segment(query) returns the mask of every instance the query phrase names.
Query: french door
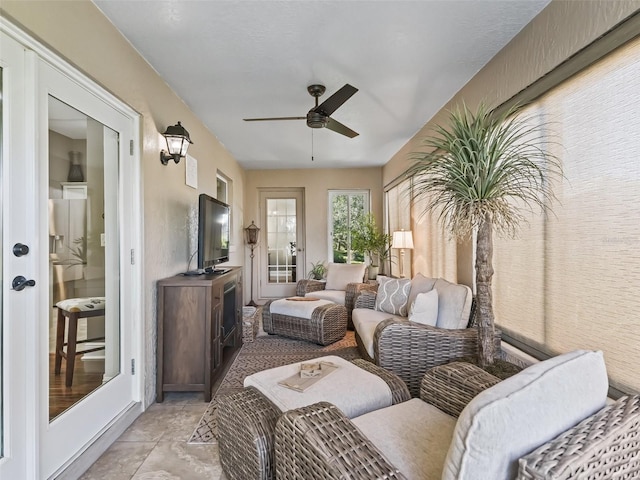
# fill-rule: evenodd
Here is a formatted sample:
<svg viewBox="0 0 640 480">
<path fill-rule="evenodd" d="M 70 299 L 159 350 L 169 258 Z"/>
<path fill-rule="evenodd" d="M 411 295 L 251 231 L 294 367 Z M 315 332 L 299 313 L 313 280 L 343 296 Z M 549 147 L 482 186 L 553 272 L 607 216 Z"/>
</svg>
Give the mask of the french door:
<svg viewBox="0 0 640 480">
<path fill-rule="evenodd" d="M 2 449 L 0 478 L 46 479 L 55 477 L 110 426 L 114 420 L 140 402 L 140 381 L 131 367 L 139 340 L 140 269 L 133 261 L 139 241 L 139 200 L 134 182 L 140 177 L 132 153 L 137 121 L 134 113 L 109 101 L 106 95 L 73 72 L 57 67 L 2 34 L 2 229 Z M 72 382 L 66 383 L 65 374 L 71 366 L 63 359 L 61 373 L 55 367 L 57 329 L 62 332 L 64 345 L 71 342 L 70 321 L 57 322 L 61 300 L 87 305 L 101 301 L 103 315 L 79 319 L 77 330 L 78 340 L 93 339 L 92 352 L 76 355 Z M 8 46 L 16 47 L 12 57 Z"/>
<path fill-rule="evenodd" d="M 259 285 L 258 293 L 260 298 L 280 298 L 294 295 L 297 280 L 304 277 L 305 256 L 304 237 L 304 193 L 302 189 L 292 188 L 290 189 L 263 189 L 259 191 L 260 213 L 263 228 L 260 252 Z"/>
</svg>

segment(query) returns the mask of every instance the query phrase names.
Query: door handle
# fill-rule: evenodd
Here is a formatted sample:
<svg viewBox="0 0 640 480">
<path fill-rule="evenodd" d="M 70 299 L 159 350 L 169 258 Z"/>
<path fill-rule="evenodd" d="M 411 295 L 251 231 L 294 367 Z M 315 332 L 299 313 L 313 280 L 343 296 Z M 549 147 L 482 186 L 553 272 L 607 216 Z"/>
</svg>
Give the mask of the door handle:
<svg viewBox="0 0 640 480">
<path fill-rule="evenodd" d="M 16 257 L 20 257 L 28 254 L 29 252 L 29 248 L 28 246 L 21 243 L 16 243 L 13 247 L 13 253 Z"/>
<path fill-rule="evenodd" d="M 36 283 L 35 280 L 28 280 L 23 276 L 17 276 L 13 279 L 12 284 L 12 289 L 16 291 L 22 291 L 25 287 L 30 286 L 30 287 L 35 286 Z"/>
</svg>

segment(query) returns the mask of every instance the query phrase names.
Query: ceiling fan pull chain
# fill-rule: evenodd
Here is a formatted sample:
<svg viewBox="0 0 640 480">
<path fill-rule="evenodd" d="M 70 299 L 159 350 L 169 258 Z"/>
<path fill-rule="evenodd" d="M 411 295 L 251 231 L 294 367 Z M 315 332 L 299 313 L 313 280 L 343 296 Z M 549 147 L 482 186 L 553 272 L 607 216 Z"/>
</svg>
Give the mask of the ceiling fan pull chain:
<svg viewBox="0 0 640 480">
<path fill-rule="evenodd" d="M 313 163 L 314 159 L 314 141 L 313 130 L 311 130 L 311 160 Z"/>
</svg>

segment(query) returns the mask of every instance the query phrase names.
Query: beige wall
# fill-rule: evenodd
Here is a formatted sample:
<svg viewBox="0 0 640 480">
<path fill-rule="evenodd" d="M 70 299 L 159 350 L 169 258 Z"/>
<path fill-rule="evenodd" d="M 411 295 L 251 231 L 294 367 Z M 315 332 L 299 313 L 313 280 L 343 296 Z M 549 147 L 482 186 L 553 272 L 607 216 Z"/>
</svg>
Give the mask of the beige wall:
<svg viewBox="0 0 640 480">
<path fill-rule="evenodd" d="M 244 173 L 235 160 L 180 99 L 139 55 L 89 0 L 62 1 L 18 1 L 2 0 L 0 13 L 26 30 L 141 114 L 141 172 L 143 184 L 144 248 L 148 253 L 144 258 L 144 283 L 145 400 L 147 404 L 155 400 L 156 293 L 154 284 L 157 280 L 186 270 L 190 255 L 197 247 L 195 220 L 197 216 L 197 197 L 200 192 L 216 195 L 215 177 L 218 168 L 233 181 L 233 226 L 231 264 L 242 265 L 244 261 L 242 235 L 244 184 Z M 164 141 L 160 132 L 181 120 L 194 142 L 189 151 L 198 161 L 198 191 L 185 185 L 185 162 L 163 166 L 158 159 Z"/>
<path fill-rule="evenodd" d="M 477 74 L 406 144 L 397 152 L 383 168 L 383 185 L 387 184 L 399 176 L 408 168 L 410 152 L 421 152 L 421 138 L 428 134 L 434 124 L 446 124 L 447 112 L 463 102 L 472 109 L 481 102 L 496 107 L 528 86 L 640 8 L 640 2 L 636 0 L 554 0 Z M 458 276 L 460 282 L 468 284 L 473 277 L 473 258 L 470 242 L 459 247 Z"/>
<path fill-rule="evenodd" d="M 260 228 L 258 188 L 304 187 L 305 197 L 306 257 L 305 273 L 310 267 L 309 263 L 327 259 L 328 245 L 328 224 L 327 211 L 329 190 L 352 189 L 370 189 L 372 212 L 375 216 L 378 225 L 382 225 L 382 168 L 363 168 L 362 169 L 266 170 L 252 170 L 246 172 L 245 205 L 245 222 L 248 226 L 253 219 Z M 249 253 L 247 249 L 245 264 L 249 262 Z M 256 298 L 258 291 L 255 282 L 254 291 Z M 244 289 L 248 291 L 249 286 L 247 282 Z"/>
</svg>

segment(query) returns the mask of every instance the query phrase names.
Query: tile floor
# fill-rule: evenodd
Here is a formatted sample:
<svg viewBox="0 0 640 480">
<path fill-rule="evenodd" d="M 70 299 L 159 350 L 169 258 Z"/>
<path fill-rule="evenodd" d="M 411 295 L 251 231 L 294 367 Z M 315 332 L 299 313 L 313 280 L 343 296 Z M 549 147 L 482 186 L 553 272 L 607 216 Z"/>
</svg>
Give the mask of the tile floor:
<svg viewBox="0 0 640 480">
<path fill-rule="evenodd" d="M 163 403 L 155 403 L 146 410 L 98 460 L 80 479 L 87 480 L 183 480 L 199 479 L 225 480 L 219 460 L 217 444 L 189 445 L 187 442 L 208 404 L 204 402 L 202 393 L 167 393 Z"/>
</svg>

